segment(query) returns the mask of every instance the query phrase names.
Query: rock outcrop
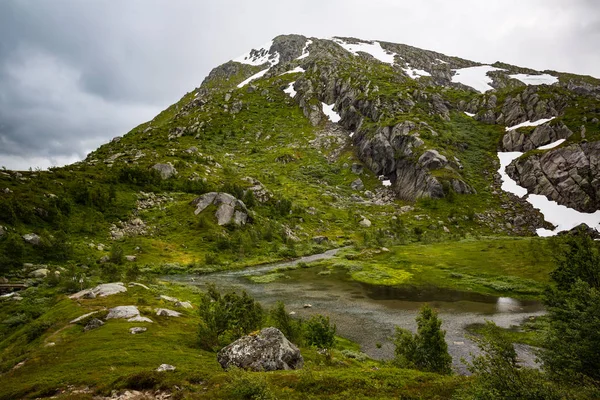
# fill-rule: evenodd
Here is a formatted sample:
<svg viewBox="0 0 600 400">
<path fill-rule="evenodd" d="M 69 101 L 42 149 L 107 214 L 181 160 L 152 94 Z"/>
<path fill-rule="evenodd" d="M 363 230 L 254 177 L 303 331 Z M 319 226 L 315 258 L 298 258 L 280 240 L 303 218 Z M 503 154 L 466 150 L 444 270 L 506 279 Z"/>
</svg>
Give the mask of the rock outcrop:
<svg viewBox="0 0 600 400">
<path fill-rule="evenodd" d="M 217 355 L 218 361 L 224 369 L 228 369 L 233 366 L 244 369 L 259 371 L 289 370 L 302 368 L 304 360 L 298 348 L 286 339 L 282 332 L 275 328 L 271 327 L 260 330 L 259 334 L 245 336 L 237 340 L 219 351 Z"/>
<path fill-rule="evenodd" d="M 564 205 L 582 212 L 593 212 L 600 209 L 600 142 L 589 142 L 591 143 L 572 144 L 568 146 L 550 150 L 542 154 L 536 153 L 522 157 L 514 161 L 506 168 L 506 172 L 522 186 L 528 189 L 530 193 L 539 194 Z"/>
<path fill-rule="evenodd" d="M 527 134 L 521 130 L 511 130 L 504 135 L 502 141 L 502 150 L 508 152 L 524 152 L 536 149 L 541 146 L 549 144 L 561 139 L 566 139 L 574 133 L 563 123 L 559 122 L 555 124 L 549 123 L 543 124 L 535 128 L 531 134 Z"/>
<path fill-rule="evenodd" d="M 211 204 L 218 207 L 215 213 L 218 225 L 225 225 L 232 224 L 239 226 L 245 225 L 249 220 L 248 210 L 242 201 L 227 193 L 219 192 L 209 192 L 193 200 L 191 204 L 196 207 L 195 214 L 198 215 L 207 208 Z"/>
<path fill-rule="evenodd" d="M 97 297 L 104 297 L 128 291 L 122 282 L 116 282 L 114 283 L 101 284 L 91 289 L 86 289 L 74 294 L 69 297 L 72 299 L 93 299 Z"/>
<path fill-rule="evenodd" d="M 34 233 L 30 233 L 22 236 L 22 237 L 26 243 L 33 245 L 37 245 L 41 244 L 41 237 L 38 235 Z"/>
<path fill-rule="evenodd" d="M 162 179 L 167 179 L 177 174 L 177 171 L 174 166 L 169 163 L 158 163 L 152 166 L 152 168 L 156 170 L 160 173 Z"/>
</svg>

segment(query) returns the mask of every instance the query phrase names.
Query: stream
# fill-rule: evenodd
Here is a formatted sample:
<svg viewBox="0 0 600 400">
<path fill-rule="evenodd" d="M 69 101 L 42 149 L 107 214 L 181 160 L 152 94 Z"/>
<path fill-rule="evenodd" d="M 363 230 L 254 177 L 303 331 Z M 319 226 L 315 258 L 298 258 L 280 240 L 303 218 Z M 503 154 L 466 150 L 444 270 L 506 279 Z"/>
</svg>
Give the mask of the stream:
<svg viewBox="0 0 600 400">
<path fill-rule="evenodd" d="M 168 276 L 169 280 L 204 287 L 211 282 L 221 290 L 244 290 L 267 308 L 271 307 L 278 301 L 283 301 L 288 311 L 294 311 L 297 317 L 307 319 L 316 314 L 328 315 L 337 328 L 337 334 L 359 343 L 363 352 L 375 359 L 391 359 L 394 354 L 394 347 L 390 340 L 396 326 L 416 331 L 415 319 L 421 306 L 427 303 L 439 312 L 455 371 L 462 374 L 468 373 L 460 358 L 470 359 L 470 353 L 478 353 L 478 348 L 468 337 L 467 326 L 490 320 L 503 327 L 518 325 L 527 318 L 544 314 L 543 306 L 537 301 L 521 301 L 516 299 L 430 287 L 392 287 L 371 285 L 349 280 L 347 273 L 343 268 L 334 269 L 328 274 L 318 274 L 324 270 L 320 267 L 300 268 L 284 271 L 286 277 L 270 283 L 255 283 L 249 280 L 249 276 L 263 275 L 278 269 L 318 260 L 332 258 L 340 249 L 334 249 L 321 254 L 304 257 L 292 261 L 270 264 L 241 270 L 220 272 L 199 276 L 186 275 Z M 515 345 L 520 359 L 524 365 L 535 366 L 535 356 L 527 345 Z"/>
</svg>

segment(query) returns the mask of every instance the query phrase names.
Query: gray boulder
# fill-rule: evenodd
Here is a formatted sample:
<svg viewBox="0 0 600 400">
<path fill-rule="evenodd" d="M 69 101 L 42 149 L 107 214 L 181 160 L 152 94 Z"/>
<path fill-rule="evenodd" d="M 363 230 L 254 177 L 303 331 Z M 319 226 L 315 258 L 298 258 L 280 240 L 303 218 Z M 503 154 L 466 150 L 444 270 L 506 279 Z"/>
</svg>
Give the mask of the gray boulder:
<svg viewBox="0 0 600 400">
<path fill-rule="evenodd" d="M 445 156 L 440 154 L 437 150 L 427 150 L 420 156 L 418 160 L 418 164 L 422 167 L 428 170 L 435 170 L 444 168 L 448 164 L 448 160 Z"/>
<path fill-rule="evenodd" d="M 158 372 L 172 371 L 176 370 L 176 367 L 173 366 L 168 364 L 162 364 L 155 370 Z"/>
<path fill-rule="evenodd" d="M 142 333 L 147 331 L 147 328 L 143 327 L 133 327 L 129 329 L 129 332 L 132 334 L 137 334 Z"/>
<path fill-rule="evenodd" d="M 49 272 L 50 271 L 46 268 L 40 268 L 33 271 L 29 274 L 30 277 L 37 278 L 45 278 L 48 276 Z"/>
<path fill-rule="evenodd" d="M 104 325 L 104 322 L 96 318 L 93 318 L 88 322 L 84 328 L 84 332 L 85 330 L 86 332 L 90 330 L 96 329 Z"/>
<path fill-rule="evenodd" d="M 364 169 L 362 165 L 357 163 L 353 163 L 351 167 L 352 174 L 353 173 L 358 175 L 362 174 L 363 170 Z"/>
<path fill-rule="evenodd" d="M 92 298 L 100 297 L 104 297 L 128 291 L 122 282 L 116 282 L 114 283 L 101 284 L 91 289 L 86 289 L 74 294 L 70 296 L 71 299 Z"/>
<path fill-rule="evenodd" d="M 316 243 L 316 244 L 320 244 L 328 242 L 328 237 L 324 236 L 316 236 L 312 238 L 312 241 Z"/>
<path fill-rule="evenodd" d="M 135 317 L 140 316 L 139 310 L 134 306 L 118 306 L 113 308 L 109 309 L 109 313 L 106 317 L 106 320 L 113 319 L 127 319 Z"/>
<path fill-rule="evenodd" d="M 359 178 L 357 179 L 351 183 L 351 187 L 354 191 L 355 190 L 359 191 L 364 189 L 364 185 L 361 179 Z"/>
<path fill-rule="evenodd" d="M 22 236 L 22 237 L 26 243 L 33 245 L 38 245 L 41 243 L 41 239 L 38 235 L 33 233 L 29 233 Z"/>
<path fill-rule="evenodd" d="M 359 223 L 360 226 L 363 227 L 367 228 L 371 226 L 372 223 L 371 222 L 369 219 L 363 217 L 363 218 Z"/>
<path fill-rule="evenodd" d="M 242 201 L 227 193 L 219 192 L 209 192 L 195 199 L 190 203 L 196 207 L 196 210 L 193 212 L 197 215 L 206 209 L 211 204 L 218 206 L 215 216 L 219 225 L 227 225 L 232 223 L 238 226 L 244 225 L 249 221 L 248 211 L 245 205 Z"/>
<path fill-rule="evenodd" d="M 157 310 L 156 308 L 156 315 L 160 316 L 171 317 L 179 317 L 182 315 L 179 312 L 167 309 L 162 308 L 158 308 Z"/>
<path fill-rule="evenodd" d="M 302 368 L 304 360 L 298 348 L 286 339 L 282 332 L 275 328 L 272 327 L 261 330 L 258 334 L 245 336 L 237 340 L 219 351 L 216 358 L 224 370 L 234 366 L 239 368 L 260 371 L 289 370 Z"/>
<path fill-rule="evenodd" d="M 158 163 L 151 167 L 156 170 L 160 173 L 162 179 L 167 179 L 177 174 L 177 170 L 169 163 Z"/>
</svg>

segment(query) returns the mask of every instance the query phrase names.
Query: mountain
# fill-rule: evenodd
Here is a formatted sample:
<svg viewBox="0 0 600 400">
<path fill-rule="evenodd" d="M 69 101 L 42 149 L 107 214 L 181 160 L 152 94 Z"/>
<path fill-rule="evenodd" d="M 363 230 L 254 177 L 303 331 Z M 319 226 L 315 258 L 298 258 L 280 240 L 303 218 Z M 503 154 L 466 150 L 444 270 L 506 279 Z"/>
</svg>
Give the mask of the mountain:
<svg viewBox="0 0 600 400">
<path fill-rule="evenodd" d="M 165 306 L 161 293 L 198 301 L 197 292 L 160 280 L 170 274 L 207 274 L 344 248 L 342 256 L 317 263 L 325 276 L 341 267 L 344 279 L 390 294 L 403 285 L 460 291 L 471 295 L 540 298 L 552 264 L 544 241 L 533 237 L 551 235 L 585 222 L 595 229 L 600 207 L 600 79 L 549 70 L 537 71 L 500 62 L 488 65 L 402 44 L 343 37 L 324 39 L 285 35 L 213 69 L 200 85 L 157 116 L 95 150 L 79 163 L 46 171 L 0 171 L 0 283 L 28 286 L 19 301 L 5 300 L 0 309 L 0 373 L 10 374 L 11 384 L 0 390 L 0 399 L 53 390 L 58 383 L 81 379 L 57 365 L 60 355 L 41 343 L 71 343 L 82 359 L 94 353 L 105 370 L 89 379 L 115 388 L 145 360 L 129 354 L 123 372 L 115 372 L 99 353 L 110 339 L 116 342 L 118 325 L 112 325 L 93 342 L 68 323 L 81 313 L 119 305 Z M 160 320 L 161 333 L 139 351 L 154 362 L 166 354 L 187 354 L 193 346 L 181 337 L 197 334 L 198 315 L 182 310 L 193 324 Z M 103 282 L 146 280 L 150 293 L 136 286 L 110 299 L 69 299 L 66 295 Z M 221 387 L 212 353 L 202 352 L 202 374 L 185 377 L 192 383 L 214 378 L 211 388 Z M 279 270 L 255 280 L 260 283 L 290 278 Z M 449 382 L 446 399 L 460 382 L 432 379 L 435 390 Z M 20 385 L 25 373 L 36 375 L 37 389 Z M 45 362 L 57 368 L 50 381 L 42 374 Z M 380 356 L 379 347 L 369 342 L 371 353 Z M 22 370 L 13 369 L 25 360 L 33 360 Z M 180 362 L 200 362 L 186 355 Z M 155 354 L 156 346 L 171 349 Z M 384 374 L 396 374 L 378 364 Z"/>
</svg>

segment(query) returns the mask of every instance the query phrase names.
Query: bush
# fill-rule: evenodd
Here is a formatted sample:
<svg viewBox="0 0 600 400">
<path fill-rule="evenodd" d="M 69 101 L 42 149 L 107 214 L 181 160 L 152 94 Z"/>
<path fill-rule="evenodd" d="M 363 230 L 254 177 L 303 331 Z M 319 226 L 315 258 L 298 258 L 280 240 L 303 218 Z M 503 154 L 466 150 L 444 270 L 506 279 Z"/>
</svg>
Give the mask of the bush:
<svg viewBox="0 0 600 400">
<path fill-rule="evenodd" d="M 110 262 L 118 265 L 122 265 L 124 263 L 125 259 L 124 252 L 122 248 L 118 245 L 116 244 L 111 247 L 111 249 L 109 255 L 109 260 Z"/>
<path fill-rule="evenodd" d="M 520 368 L 517 361 L 517 355 L 511 342 L 499 328 L 492 322 L 488 321 L 482 331 L 482 336 L 473 338 L 483 354 L 473 357 L 472 364 L 468 365 L 468 370 L 475 375 L 474 383 L 460 393 L 459 398 L 464 399 L 499 400 L 503 399 L 550 400 L 563 398 L 554 388 L 545 381 L 543 376 L 539 371 L 528 368 Z"/>
<path fill-rule="evenodd" d="M 228 373 L 228 382 L 226 385 L 225 389 L 230 399 L 250 400 L 266 400 L 275 399 L 275 398 L 269 388 L 265 375 L 260 373 L 246 371 L 234 368 L 231 368 Z"/>
<path fill-rule="evenodd" d="M 202 295 L 199 307 L 199 314 L 203 321 L 200 324 L 198 333 L 200 346 L 206 350 L 213 350 L 215 347 L 226 344 L 242 336 L 250 333 L 261 328 L 264 317 L 262 306 L 243 291 L 241 296 L 233 292 L 228 293 L 223 296 L 217 291 L 214 285 L 209 285 L 207 293 Z"/>
<path fill-rule="evenodd" d="M 415 368 L 431 372 L 435 372 L 445 374 L 451 374 L 451 365 L 452 359 L 448 352 L 447 345 L 445 341 L 445 331 L 441 330 L 440 327 L 442 322 L 437 318 L 437 313 L 427 305 L 421 308 L 419 316 L 417 316 L 417 334 L 413 335 L 410 331 L 396 327 L 396 334 L 394 342 L 395 346 L 395 363 L 402 367 Z"/>
<path fill-rule="evenodd" d="M 330 350 L 335 346 L 336 338 L 335 339 L 336 325 L 331 326 L 329 317 L 325 317 L 322 315 L 314 315 L 306 324 L 305 334 L 307 345 L 314 346 L 320 349 L 325 349 Z"/>
<path fill-rule="evenodd" d="M 51 326 L 52 324 L 46 321 L 35 321 L 28 326 L 26 332 L 27 342 L 31 342 L 43 335 Z"/>
<path fill-rule="evenodd" d="M 553 379 L 569 382 L 592 380 L 600 383 L 600 317 L 600 256 L 596 242 L 588 236 L 577 235 L 566 239 L 559 248 L 561 252 L 558 256 L 558 267 L 550 274 L 555 285 L 546 291 L 544 301 L 548 311 L 548 330 L 544 342 L 544 349 L 540 354 L 545 370 L 549 372 Z"/>
<path fill-rule="evenodd" d="M 270 316 L 274 327 L 278 328 L 286 337 L 290 341 L 298 345 L 302 342 L 303 334 L 302 329 L 303 331 L 302 321 L 293 319 L 286 310 L 283 302 L 279 301 L 271 311 Z"/>
</svg>

